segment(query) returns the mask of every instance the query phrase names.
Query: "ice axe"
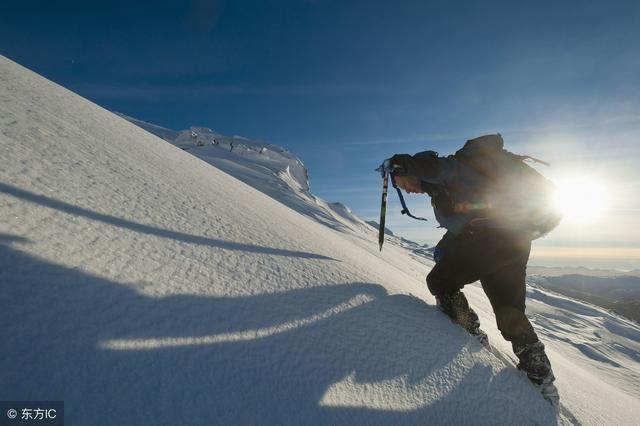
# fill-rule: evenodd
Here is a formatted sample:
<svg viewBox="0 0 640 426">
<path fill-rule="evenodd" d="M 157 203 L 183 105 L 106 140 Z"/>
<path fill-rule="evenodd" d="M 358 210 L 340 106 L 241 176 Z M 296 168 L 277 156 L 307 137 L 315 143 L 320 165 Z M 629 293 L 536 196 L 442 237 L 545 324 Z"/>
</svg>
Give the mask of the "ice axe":
<svg viewBox="0 0 640 426">
<path fill-rule="evenodd" d="M 381 252 L 384 241 L 384 236 L 386 215 L 388 184 L 389 179 L 391 179 L 392 185 L 396 190 L 402 206 L 402 210 L 401 213 L 418 220 L 426 221 L 427 219 L 412 215 L 407 207 L 400 189 L 397 186 L 395 182 L 394 175 L 395 171 L 403 168 L 400 165 L 392 164 L 388 158 L 384 163 L 375 170 L 380 172 L 383 179 L 383 186 L 380 215 L 379 228 L 379 236 L 378 240 L 379 244 L 379 249 Z"/>
<path fill-rule="evenodd" d="M 388 171 L 383 171 L 383 188 L 382 195 L 380 216 L 379 225 L 379 239 L 378 237 L 379 245 L 379 249 L 381 252 L 384 241 L 384 234 L 386 215 L 387 198 L 389 173 Z"/>
</svg>

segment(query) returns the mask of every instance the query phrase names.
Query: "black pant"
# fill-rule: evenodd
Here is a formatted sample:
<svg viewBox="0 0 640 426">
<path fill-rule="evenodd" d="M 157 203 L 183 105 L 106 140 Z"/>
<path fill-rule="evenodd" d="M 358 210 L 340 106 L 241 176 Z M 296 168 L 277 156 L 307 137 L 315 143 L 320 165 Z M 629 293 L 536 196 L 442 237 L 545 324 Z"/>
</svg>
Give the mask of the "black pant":
<svg viewBox="0 0 640 426">
<path fill-rule="evenodd" d="M 465 231 L 458 235 L 447 232 L 437 246 L 439 257 L 436 264 L 426 278 L 430 292 L 436 296 L 447 295 L 458 291 L 467 284 L 480 280 L 483 290 L 489 299 L 494 311 L 498 327 L 505 339 L 518 346 L 535 342 L 539 339 L 525 315 L 525 301 L 526 291 L 525 286 L 526 268 L 531 248 L 530 239 L 513 232 L 498 230 L 484 229 L 471 232 Z"/>
</svg>

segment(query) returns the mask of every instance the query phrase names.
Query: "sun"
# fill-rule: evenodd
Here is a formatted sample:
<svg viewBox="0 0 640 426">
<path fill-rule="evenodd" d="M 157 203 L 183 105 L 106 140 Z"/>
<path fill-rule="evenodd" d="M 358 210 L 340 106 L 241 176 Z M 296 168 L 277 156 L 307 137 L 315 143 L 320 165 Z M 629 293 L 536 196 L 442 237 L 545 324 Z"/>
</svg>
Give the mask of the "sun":
<svg viewBox="0 0 640 426">
<path fill-rule="evenodd" d="M 587 224 L 592 223 L 599 219 L 607 209 L 609 204 L 609 199 L 607 190 L 607 186 L 602 180 L 585 176 L 562 179 L 555 182 L 557 189 L 553 199 L 553 206 L 563 214 L 563 221 L 576 224 Z"/>
</svg>

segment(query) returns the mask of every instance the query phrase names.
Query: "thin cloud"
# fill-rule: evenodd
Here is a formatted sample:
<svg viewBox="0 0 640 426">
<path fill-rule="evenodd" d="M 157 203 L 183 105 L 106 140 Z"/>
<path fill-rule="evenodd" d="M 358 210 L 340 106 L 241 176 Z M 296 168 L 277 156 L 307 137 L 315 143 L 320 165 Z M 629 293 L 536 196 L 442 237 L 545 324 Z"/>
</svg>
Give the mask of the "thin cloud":
<svg viewBox="0 0 640 426">
<path fill-rule="evenodd" d="M 361 194 L 374 193 L 381 190 L 381 186 L 377 186 L 375 187 L 371 186 L 369 187 L 356 186 L 352 187 L 337 187 L 321 188 L 314 187 L 314 192 L 334 194 Z"/>
<path fill-rule="evenodd" d="M 374 145 L 397 144 L 420 142 L 441 141 L 446 141 L 460 139 L 457 135 L 435 134 L 428 134 L 426 135 L 414 136 L 410 137 L 388 138 L 374 139 L 357 141 L 347 142 L 346 145 Z"/>
<path fill-rule="evenodd" d="M 275 97 L 284 96 L 289 97 L 324 96 L 382 95 L 392 93 L 391 89 L 380 86 L 354 85 L 298 85 L 251 87 L 236 85 L 220 85 L 212 84 L 193 86 L 131 86 L 92 84 L 81 84 L 73 87 L 74 90 L 88 97 L 97 97 L 105 99 L 147 99 L 168 98 L 173 99 L 194 98 L 201 98 L 209 96 L 271 96 Z"/>
</svg>

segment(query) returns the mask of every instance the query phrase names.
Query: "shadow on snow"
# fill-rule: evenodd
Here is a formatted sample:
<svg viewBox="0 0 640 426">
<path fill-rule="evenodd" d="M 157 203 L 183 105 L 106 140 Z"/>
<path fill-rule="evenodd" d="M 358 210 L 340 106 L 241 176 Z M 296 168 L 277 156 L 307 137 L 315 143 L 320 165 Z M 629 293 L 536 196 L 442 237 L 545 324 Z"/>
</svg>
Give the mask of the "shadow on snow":
<svg viewBox="0 0 640 426">
<path fill-rule="evenodd" d="M 65 400 L 66 416 L 71 424 L 343 424 L 416 424 L 449 422 L 473 424 L 514 422 L 525 424 L 534 419 L 514 418 L 515 408 L 487 403 L 485 396 L 497 391 L 505 394 L 504 385 L 513 382 L 513 372 L 503 371 L 496 376 L 487 366 L 471 366 L 463 380 L 430 405 L 404 410 L 327 406 L 320 403 L 331 385 L 353 375 L 357 383 L 372 383 L 404 377 L 409 384 L 417 383 L 448 365 L 470 341 L 464 332 L 454 327 L 442 331 L 448 321 L 435 308 L 407 295 L 388 295 L 383 286 L 367 283 L 325 286 L 243 297 L 218 297 L 183 295 L 158 298 L 142 295 L 127 286 L 29 256 L 12 246 L 29 242 L 11 235 L 0 235 L 0 290 L 3 352 L 0 363 L 0 400 Z M 302 326 L 257 339 L 213 344 L 174 346 L 148 350 L 109 350 L 101 348 L 101 342 L 117 339 L 191 338 L 199 336 L 226 334 L 285 323 L 316 315 L 357 296 L 367 296 L 368 302 Z M 526 400 L 507 404 L 527 404 Z M 443 331 L 448 337 L 443 346 Z"/>
<path fill-rule="evenodd" d="M 337 260 L 326 256 L 313 253 L 288 250 L 220 240 L 174 231 L 143 224 L 110 215 L 97 212 L 45 196 L 37 194 L 0 182 L 0 191 L 26 201 L 64 212 L 69 214 L 76 215 L 140 233 L 147 234 L 193 244 L 202 245 L 224 249 L 271 255 L 328 260 Z"/>
</svg>

